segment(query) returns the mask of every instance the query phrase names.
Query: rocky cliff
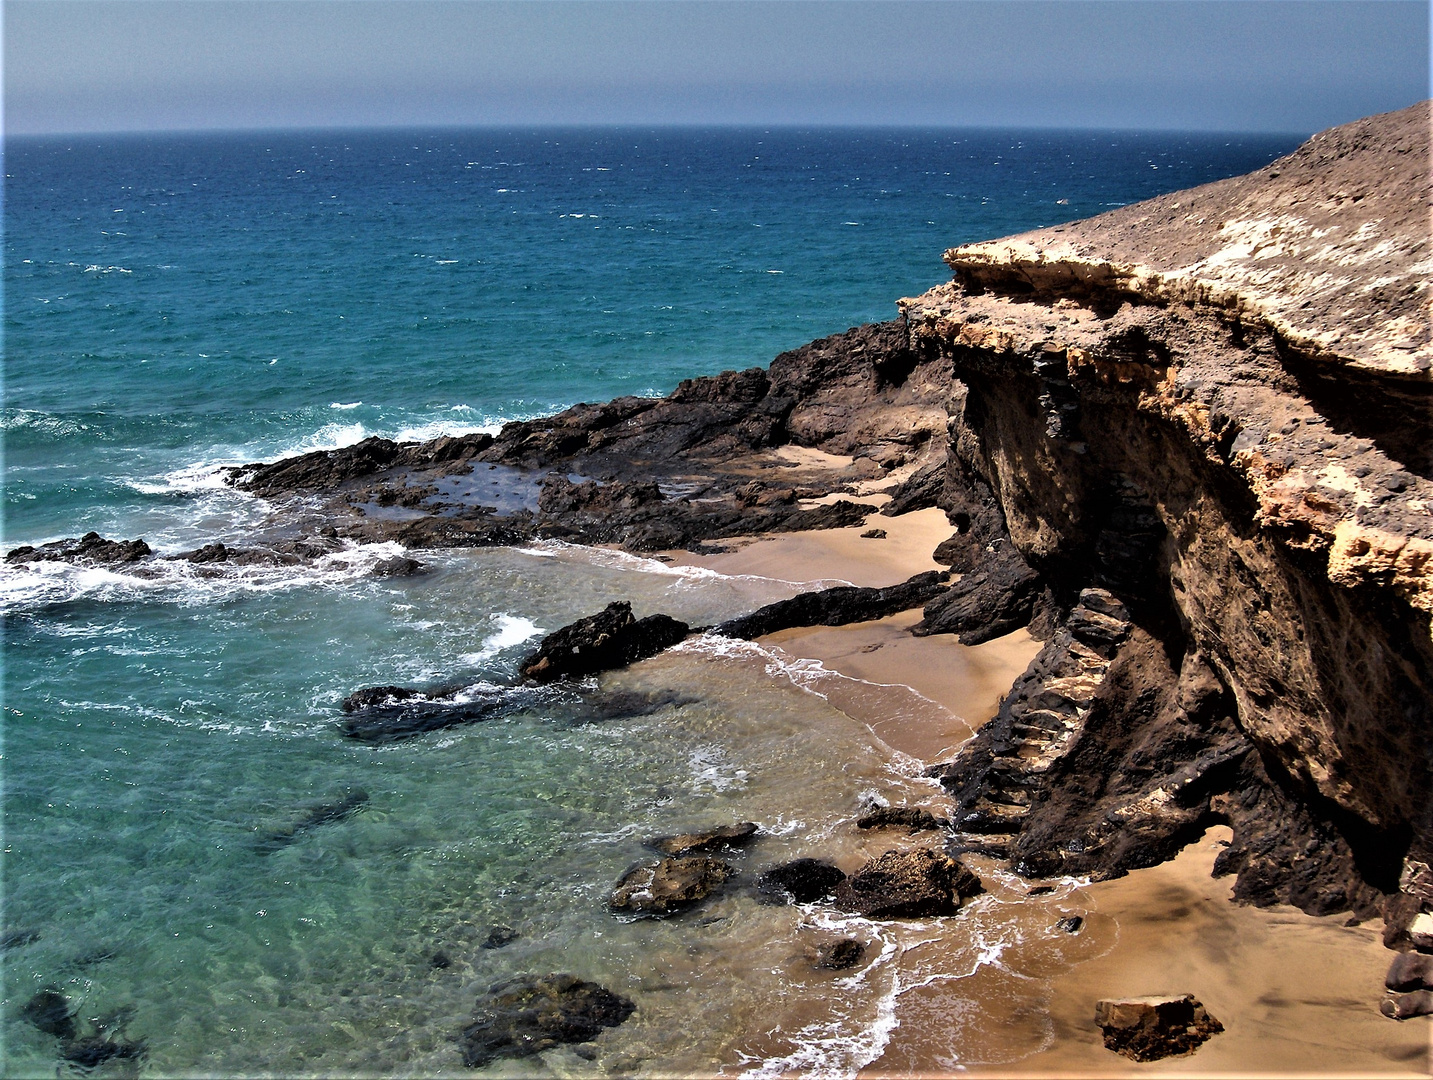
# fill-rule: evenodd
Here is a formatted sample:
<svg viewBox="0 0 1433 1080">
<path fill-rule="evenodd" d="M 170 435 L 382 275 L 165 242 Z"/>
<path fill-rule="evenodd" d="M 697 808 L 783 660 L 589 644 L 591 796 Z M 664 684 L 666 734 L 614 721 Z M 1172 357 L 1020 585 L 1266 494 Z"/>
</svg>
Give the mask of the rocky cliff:
<svg viewBox="0 0 1433 1080">
<path fill-rule="evenodd" d="M 1235 895 L 1258 902 L 1289 901 L 1312 911 L 1373 910 L 1433 848 L 1433 639 L 1433 383 L 1430 339 L 1429 106 L 1425 104 L 1325 132 L 1263 170 L 1071 224 L 946 252 L 955 280 L 900 304 L 914 351 L 951 364 L 948 505 L 994 558 L 1007 541 L 1047 590 L 1058 631 L 989 727 L 940 773 L 960 801 L 967 842 L 1006 852 L 1026 872 L 1116 873 L 1166 857 L 1209 822 L 1230 822 L 1235 836 L 1218 869 L 1239 874 Z"/>
</svg>

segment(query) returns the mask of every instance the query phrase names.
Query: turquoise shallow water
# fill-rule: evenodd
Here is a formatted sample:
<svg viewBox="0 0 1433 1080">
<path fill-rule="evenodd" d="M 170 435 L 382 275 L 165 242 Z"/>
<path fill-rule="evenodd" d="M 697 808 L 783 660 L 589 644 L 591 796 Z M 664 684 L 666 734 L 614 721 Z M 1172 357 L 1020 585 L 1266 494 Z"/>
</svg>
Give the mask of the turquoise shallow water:
<svg viewBox="0 0 1433 1080">
<path fill-rule="evenodd" d="M 310 569 L 169 570 L 153 578 L 63 567 L 0 569 L 5 626 L 3 1042 L 7 1075 L 54 1075 L 59 1045 L 17 1015 L 37 989 L 59 988 L 81 1017 L 147 1043 L 145 1059 L 102 1065 L 102 1075 L 434 1074 L 464 1072 L 452 1040 L 487 983 L 524 971 L 570 970 L 631 995 L 639 1011 L 588 1060 L 564 1050 L 492 1071 L 575 1075 L 852 1069 L 879 1051 L 900 987 L 993 966 L 1019 931 L 998 896 L 987 899 L 929 971 L 911 935 L 954 936 L 940 927 L 855 926 L 877 949 L 855 974 L 814 974 L 800 951 L 815 935 L 853 927 L 822 912 L 764 908 L 738 889 L 694 917 L 663 923 L 614 921 L 602 901 L 649 833 L 750 818 L 766 830 L 743 869 L 799 854 L 862 855 L 850 823 L 864 798 L 932 800 L 937 792 L 822 695 L 824 676 L 760 651 L 698 643 L 609 681 L 688 694 L 694 702 L 641 718 L 585 725 L 561 692 L 510 718 L 376 750 L 344 742 L 334 728 L 342 695 L 374 682 L 507 681 L 533 637 L 616 599 L 704 624 L 793 591 L 791 583 L 674 573 L 657 563 L 554 546 L 543 550 L 423 553 L 433 572 L 400 582 L 365 573 L 388 549 L 353 549 Z M 408 437 L 471 429 L 620 393 L 664 392 L 688 375 L 767 362 L 778 350 L 893 312 L 892 300 L 942 279 L 942 247 L 1074 216 L 1255 167 L 1295 140 L 936 132 L 610 132 L 335 134 L 7 142 L 5 205 L 6 546 L 97 530 L 171 550 L 244 535 L 268 509 L 219 485 L 216 466 L 381 435 Z M 363 810 L 268 851 L 262 841 L 313 803 L 366 791 Z M 973 1005 L 954 1024 L 952 1063 L 991 1059 L 976 1038 Z M 520 933 L 505 949 L 479 947 L 496 923 Z"/>
</svg>

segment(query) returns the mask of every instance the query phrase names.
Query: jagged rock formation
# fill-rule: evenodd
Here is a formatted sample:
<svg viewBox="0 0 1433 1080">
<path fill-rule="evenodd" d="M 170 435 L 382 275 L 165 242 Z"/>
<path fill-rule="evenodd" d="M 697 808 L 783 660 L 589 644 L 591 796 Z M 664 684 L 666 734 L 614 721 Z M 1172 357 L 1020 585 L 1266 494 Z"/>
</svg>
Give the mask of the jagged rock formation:
<svg viewBox="0 0 1433 1080">
<path fill-rule="evenodd" d="M 946 489 L 972 492 L 969 530 L 999 552 L 998 510 L 1013 546 L 1061 611 L 1074 611 L 1014 691 L 991 728 L 943 772 L 961 802 L 964 829 L 1009 837 L 1002 845 L 1025 871 L 1115 873 L 1165 857 L 1208 822 L 1229 821 L 1236 837 L 1216 869 L 1239 873 L 1235 896 L 1258 902 L 1289 901 L 1312 911 L 1373 910 L 1382 894 L 1397 891 L 1405 853 L 1433 851 L 1433 640 L 1433 482 L 1429 482 L 1433 352 L 1429 342 L 1428 104 L 1321 133 L 1293 154 L 1251 175 L 1156 199 L 1079 223 L 947 252 L 956 280 L 900 304 L 916 351 L 950 360 L 954 376 L 949 475 L 967 479 Z M 1126 630 L 1089 619 L 1092 594 Z"/>
</svg>

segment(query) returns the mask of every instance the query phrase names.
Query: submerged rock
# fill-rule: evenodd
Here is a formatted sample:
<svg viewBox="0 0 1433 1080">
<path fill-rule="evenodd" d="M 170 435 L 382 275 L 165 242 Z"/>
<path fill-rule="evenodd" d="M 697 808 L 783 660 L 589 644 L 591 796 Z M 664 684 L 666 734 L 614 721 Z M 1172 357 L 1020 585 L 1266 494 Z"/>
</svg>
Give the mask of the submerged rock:
<svg viewBox="0 0 1433 1080">
<path fill-rule="evenodd" d="M 83 1069 L 91 1069 L 107 1061 L 118 1059 L 140 1059 L 147 1053 L 145 1040 L 132 1040 L 95 1034 L 67 1041 L 61 1048 L 61 1056 L 66 1060 Z"/>
<path fill-rule="evenodd" d="M 666 855 L 678 857 L 709 852 L 724 848 L 743 846 L 755 836 L 759 828 L 754 822 L 743 822 L 732 825 L 717 827 L 703 831 L 656 837 L 645 841 L 645 845 Z"/>
<path fill-rule="evenodd" d="M 840 884 L 835 891 L 835 904 L 842 909 L 875 918 L 896 918 L 954 915 L 966 899 L 984 891 L 979 878 L 956 859 L 929 849 L 908 852 L 888 852 L 868 863 Z"/>
<path fill-rule="evenodd" d="M 948 826 L 949 822 L 944 819 L 937 818 L 929 812 L 921 808 L 887 806 L 872 808 L 857 818 L 856 825 L 863 830 L 894 827 L 907 829 L 912 833 L 934 830 Z"/>
<path fill-rule="evenodd" d="M 494 718 L 525 708 L 537 699 L 533 688 L 478 685 L 440 696 L 432 696 L 398 687 L 379 687 L 357 692 L 344 702 L 356 702 L 353 711 L 340 725 L 345 737 L 376 745 L 397 741 L 460 725 Z M 370 695 L 375 704 L 363 705 L 364 695 Z"/>
<path fill-rule="evenodd" d="M 67 1040 L 76 1035 L 75 1014 L 65 996 L 56 988 L 45 988 L 34 994 L 21 1009 L 21 1016 L 41 1032 Z"/>
<path fill-rule="evenodd" d="M 1208 1013 L 1200 1002 L 1190 994 L 1177 997 L 1154 996 L 1115 1000 L 1101 1000 L 1096 1004 L 1095 1023 L 1102 1031 L 1106 1048 L 1133 1060 L 1143 1062 L 1192 1053 L 1210 1037 L 1225 1030 L 1223 1025 Z"/>
<path fill-rule="evenodd" d="M 814 902 L 831 895 L 846 876 L 839 868 L 827 862 L 810 858 L 802 858 L 770 868 L 759 875 L 756 885 L 758 892 L 769 902 L 781 904 Z"/>
<path fill-rule="evenodd" d="M 683 640 L 688 632 L 686 624 L 659 613 L 639 620 L 632 615 L 630 602 L 618 601 L 610 604 L 602 612 L 576 621 L 545 637 L 537 649 L 522 662 L 519 669 L 523 678 L 542 683 L 623 667 L 654 655 Z"/>
<path fill-rule="evenodd" d="M 524 976 L 496 985 L 478 1002 L 473 1021 L 463 1029 L 458 1040 L 465 1066 L 478 1068 L 501 1058 L 520 1058 L 538 1054 L 557 1045 L 588 1042 L 598 1036 L 604 1028 L 621 1025 L 635 1010 L 635 1003 L 598 985 L 569 974 L 553 974 L 541 977 Z"/>
<path fill-rule="evenodd" d="M 360 812 L 369 800 L 368 794 L 360 789 L 352 789 L 338 798 L 308 806 L 289 824 L 262 834 L 256 844 L 260 853 L 267 854 L 281 849 L 295 842 L 306 833 L 316 828 L 342 821 Z"/>
<path fill-rule="evenodd" d="M 493 925 L 479 948 L 486 950 L 492 950 L 501 949 L 519 938 L 518 932 L 511 927 L 504 925 Z"/>
<path fill-rule="evenodd" d="M 832 970 L 844 970 L 858 965 L 865 952 L 865 944 L 853 938 L 848 937 L 822 943 L 817 946 L 813 962 L 815 967 Z"/>
<path fill-rule="evenodd" d="M 628 871 L 619 882 L 608 902 L 613 912 L 658 916 L 674 913 L 692 906 L 716 891 L 724 882 L 737 875 L 737 870 L 721 860 L 703 856 L 665 858 L 654 864 L 642 864 Z"/>
<path fill-rule="evenodd" d="M 617 689 L 596 691 L 582 694 L 582 719 L 606 721 L 635 718 L 650 715 L 667 706 L 677 708 L 698 702 L 697 698 L 668 689 L 649 691 Z"/>
</svg>

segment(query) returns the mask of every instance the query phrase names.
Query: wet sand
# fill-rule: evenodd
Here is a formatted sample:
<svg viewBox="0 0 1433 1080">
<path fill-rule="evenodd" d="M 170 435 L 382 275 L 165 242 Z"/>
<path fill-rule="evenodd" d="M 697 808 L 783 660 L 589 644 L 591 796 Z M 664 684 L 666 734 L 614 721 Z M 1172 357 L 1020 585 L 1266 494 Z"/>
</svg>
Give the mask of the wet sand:
<svg viewBox="0 0 1433 1080">
<path fill-rule="evenodd" d="M 932 550 L 955 532 L 942 511 L 934 508 L 893 517 L 872 514 L 859 526 L 722 541 L 730 550 L 716 555 L 700 555 L 682 550 L 664 553 L 674 564 L 701 566 L 730 575 L 759 575 L 784 581 L 834 584 L 839 581 L 863 587 L 884 587 L 900 583 L 920 572 L 946 569 L 931 558 Z M 860 534 L 871 529 L 884 529 L 888 535 L 883 539 L 863 538 Z"/>
<path fill-rule="evenodd" d="M 1427 1018 L 1397 1023 L 1378 1013 L 1384 975 L 1393 955 L 1380 944 L 1381 922 L 1347 927 L 1347 914 L 1316 918 L 1289 907 L 1258 909 L 1230 903 L 1231 879 L 1210 877 L 1215 856 L 1231 835 L 1227 827 L 1215 827 L 1170 863 L 1076 890 L 1062 905 L 1086 917 L 1084 932 L 1097 939 L 1101 953 L 1053 978 L 1047 1012 L 1053 1026 L 1051 1046 L 1011 1066 L 972 1069 L 974 1076 L 1428 1076 L 1431 1025 Z M 1095 1002 L 1103 997 L 1193 993 L 1226 1028 L 1191 1055 L 1140 1064 L 1107 1051 L 1092 1020 Z M 932 1032 L 911 1032 L 912 1037 L 931 1039 Z"/>
<path fill-rule="evenodd" d="M 838 627 L 793 628 L 758 639 L 797 657 L 819 660 L 823 666 L 842 675 L 871 684 L 909 688 L 938 707 L 916 713 L 925 722 L 917 723 L 877 711 L 874 695 L 868 706 L 835 702 L 850 716 L 867 724 L 889 747 L 927 762 L 943 760 L 997 711 L 1001 699 L 1041 646 L 1024 629 L 979 646 L 960 646 L 950 634 L 916 638 L 907 631 L 922 617 L 918 609 L 873 621 Z"/>
<path fill-rule="evenodd" d="M 1347 927 L 1347 915 L 1314 918 L 1290 907 L 1260 910 L 1230 903 L 1232 880 L 1211 878 L 1212 863 L 1230 831 L 1218 826 L 1169 863 L 1111 881 L 1058 889 L 1054 896 L 1025 899 L 1030 883 L 1003 873 L 994 862 L 971 859 L 1013 924 L 997 960 L 971 971 L 959 916 L 949 923 L 946 940 L 929 941 L 899 961 L 906 972 L 895 1008 L 896 1025 L 882 1054 L 861 1072 L 865 1076 L 1103 1077 L 1107 1076 L 1294 1077 L 1429 1076 L 1433 1022 L 1426 1018 L 1397 1024 L 1378 1014 L 1383 976 L 1393 955 L 1380 944 L 1381 923 Z M 997 710 L 999 700 L 1041 645 L 1023 631 L 972 649 L 944 636 L 917 639 L 907 632 L 921 614 L 911 610 L 885 619 L 839 627 L 796 628 L 764 637 L 761 643 L 821 665 L 820 692 L 850 716 L 867 724 L 891 749 L 926 762 L 944 758 Z M 678 555 L 677 560 L 727 573 L 767 576 L 790 582 L 842 581 L 879 588 L 937 566 L 928 555 L 951 531 L 942 512 L 932 509 L 891 519 L 873 515 L 864 526 L 738 542 L 730 552 L 712 556 Z M 1191 1055 L 1139 1064 L 1107 1051 L 1092 1017 L 1100 998 L 1193 993 L 1227 1029 Z M 1076 935 L 1051 932 L 1056 918 L 1077 914 L 1086 921 Z M 885 541 L 859 537 L 870 526 L 887 529 Z"/>
</svg>

